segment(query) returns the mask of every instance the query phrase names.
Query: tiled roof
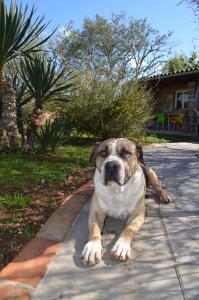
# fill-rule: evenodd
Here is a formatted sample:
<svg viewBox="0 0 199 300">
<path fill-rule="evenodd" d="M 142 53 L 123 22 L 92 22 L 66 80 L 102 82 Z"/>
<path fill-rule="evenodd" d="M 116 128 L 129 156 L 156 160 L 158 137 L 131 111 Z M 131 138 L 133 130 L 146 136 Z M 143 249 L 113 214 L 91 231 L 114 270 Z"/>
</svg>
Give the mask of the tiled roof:
<svg viewBox="0 0 199 300">
<path fill-rule="evenodd" d="M 186 75 L 199 74 L 199 66 L 195 66 L 195 67 L 191 69 L 187 69 L 180 71 L 179 71 L 172 73 L 164 73 L 155 75 L 148 77 L 149 80 L 165 78 L 165 79 L 168 78 L 176 77 Z"/>
</svg>

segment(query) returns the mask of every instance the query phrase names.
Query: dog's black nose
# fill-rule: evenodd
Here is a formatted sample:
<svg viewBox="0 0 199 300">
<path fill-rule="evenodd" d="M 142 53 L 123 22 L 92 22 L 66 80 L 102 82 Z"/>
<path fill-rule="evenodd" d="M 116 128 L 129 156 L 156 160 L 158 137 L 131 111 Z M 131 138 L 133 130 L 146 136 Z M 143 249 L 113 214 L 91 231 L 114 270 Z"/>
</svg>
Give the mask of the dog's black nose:
<svg viewBox="0 0 199 300">
<path fill-rule="evenodd" d="M 111 181 L 117 182 L 119 185 L 119 178 L 120 168 L 120 164 L 116 161 L 110 161 L 105 164 L 105 178 L 104 176 L 105 184 L 106 184 Z"/>
<path fill-rule="evenodd" d="M 119 162 L 112 160 L 114 161 L 109 161 L 104 165 L 105 169 L 104 180 L 105 184 L 108 184 L 108 182 L 113 181 L 119 184 L 121 183 L 119 183 L 120 181 L 119 179 L 120 175 L 119 177 L 120 171 L 120 166 Z"/>
<path fill-rule="evenodd" d="M 116 161 L 110 161 L 105 164 L 105 169 L 106 171 L 111 173 L 113 172 L 117 172 L 119 170 L 120 166 L 120 164 Z"/>
</svg>

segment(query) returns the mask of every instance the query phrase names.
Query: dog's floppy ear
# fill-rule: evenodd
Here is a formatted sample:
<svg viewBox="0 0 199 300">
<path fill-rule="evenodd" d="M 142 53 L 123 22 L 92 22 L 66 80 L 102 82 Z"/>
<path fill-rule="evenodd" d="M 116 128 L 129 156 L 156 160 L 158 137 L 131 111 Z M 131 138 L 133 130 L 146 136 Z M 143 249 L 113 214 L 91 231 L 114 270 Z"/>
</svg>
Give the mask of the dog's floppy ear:
<svg viewBox="0 0 199 300">
<path fill-rule="evenodd" d="M 138 160 L 141 164 L 145 165 L 144 159 L 143 156 L 143 151 L 141 146 L 137 144 L 136 143 L 137 154 Z"/>
<path fill-rule="evenodd" d="M 94 146 L 93 145 L 93 149 L 90 155 L 90 160 L 95 160 L 97 156 L 97 151 L 99 147 L 99 146 L 101 143 L 100 142 L 96 142 Z"/>
</svg>

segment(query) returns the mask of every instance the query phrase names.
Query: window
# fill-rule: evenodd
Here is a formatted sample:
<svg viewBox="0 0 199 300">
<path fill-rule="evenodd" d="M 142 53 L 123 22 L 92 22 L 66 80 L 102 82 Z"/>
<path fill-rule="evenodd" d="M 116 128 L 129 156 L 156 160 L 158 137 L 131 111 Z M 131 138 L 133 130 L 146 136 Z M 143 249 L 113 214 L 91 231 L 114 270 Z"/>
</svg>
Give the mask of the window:
<svg viewBox="0 0 199 300">
<path fill-rule="evenodd" d="M 188 91 L 179 91 L 181 92 L 176 92 L 176 109 L 182 109 L 187 108 L 188 100 Z"/>
</svg>

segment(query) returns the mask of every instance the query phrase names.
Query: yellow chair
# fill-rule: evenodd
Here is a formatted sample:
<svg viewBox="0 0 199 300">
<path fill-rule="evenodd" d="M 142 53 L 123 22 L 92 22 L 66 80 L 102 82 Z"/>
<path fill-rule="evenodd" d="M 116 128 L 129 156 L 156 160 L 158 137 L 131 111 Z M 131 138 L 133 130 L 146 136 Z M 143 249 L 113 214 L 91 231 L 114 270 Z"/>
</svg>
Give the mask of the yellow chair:
<svg viewBox="0 0 199 300">
<path fill-rule="evenodd" d="M 174 128 L 179 126 L 177 126 L 178 124 L 182 125 L 182 129 L 183 128 L 184 120 L 184 114 L 182 113 L 178 114 L 180 115 L 174 116 L 170 116 L 169 120 L 170 120 L 171 123 L 173 123 L 173 129 L 176 129 Z"/>
</svg>

